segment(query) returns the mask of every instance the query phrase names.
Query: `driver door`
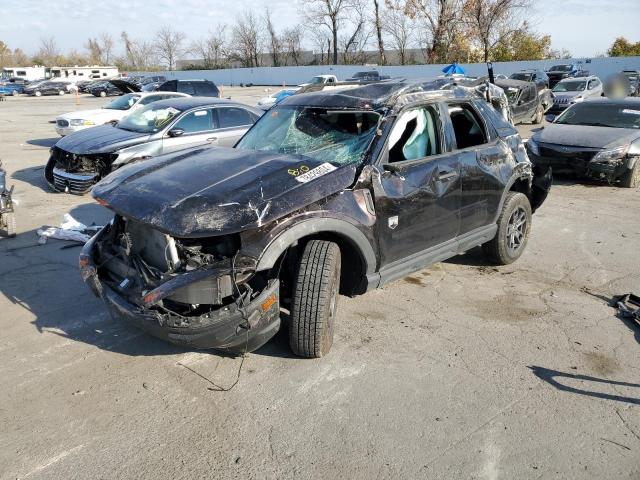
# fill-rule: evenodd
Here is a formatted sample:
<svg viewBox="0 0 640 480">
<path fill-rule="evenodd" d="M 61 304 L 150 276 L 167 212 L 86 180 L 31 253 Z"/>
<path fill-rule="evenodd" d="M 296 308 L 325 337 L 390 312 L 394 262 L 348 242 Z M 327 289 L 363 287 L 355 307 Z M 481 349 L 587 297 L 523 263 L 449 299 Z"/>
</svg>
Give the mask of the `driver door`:
<svg viewBox="0 0 640 480">
<path fill-rule="evenodd" d="M 185 113 L 171 126 L 165 131 L 162 141 L 162 153 L 168 153 L 192 147 L 216 144 L 217 138 L 214 131 L 216 127 L 213 112 L 211 108 L 204 108 Z"/>
<path fill-rule="evenodd" d="M 373 189 L 378 220 L 376 225 L 382 269 L 387 269 L 389 278 L 398 278 L 412 255 L 419 257 L 425 252 L 454 239 L 458 235 L 461 186 L 458 155 L 445 151 L 444 130 L 440 106 L 431 104 L 409 109 L 399 115 L 390 131 L 382 158 L 382 172 L 372 177 Z"/>
</svg>

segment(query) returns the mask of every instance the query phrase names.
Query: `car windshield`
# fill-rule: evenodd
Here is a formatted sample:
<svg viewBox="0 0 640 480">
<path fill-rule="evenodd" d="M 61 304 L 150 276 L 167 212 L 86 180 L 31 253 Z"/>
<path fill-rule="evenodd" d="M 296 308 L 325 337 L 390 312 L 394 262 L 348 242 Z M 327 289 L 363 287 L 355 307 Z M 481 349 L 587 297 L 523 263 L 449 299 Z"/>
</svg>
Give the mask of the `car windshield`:
<svg viewBox="0 0 640 480">
<path fill-rule="evenodd" d="M 126 110 L 130 109 L 134 105 L 135 105 L 140 98 L 140 95 L 130 94 L 126 94 L 111 102 L 103 108 L 107 109 L 120 110 Z"/>
<path fill-rule="evenodd" d="M 599 126 L 617 128 L 640 129 L 640 103 L 628 104 L 618 104 L 587 102 L 576 104 L 564 112 L 556 119 L 554 123 L 559 124 L 574 125 Z"/>
<path fill-rule="evenodd" d="M 156 133 L 166 126 L 174 117 L 180 113 L 178 109 L 161 105 L 151 104 L 138 110 L 127 116 L 117 124 L 117 127 L 122 129 L 140 133 Z"/>
<path fill-rule="evenodd" d="M 380 117 L 376 112 L 348 111 L 342 110 L 338 111 L 312 107 L 288 107 L 284 106 L 272 110 L 261 118 L 247 134 L 241 139 L 236 148 L 261 151 L 303 155 L 317 160 L 345 165 L 358 162 L 374 137 Z"/>
<path fill-rule="evenodd" d="M 556 85 L 552 90 L 554 92 L 563 92 L 578 91 L 582 91 L 586 89 L 586 81 L 569 81 L 567 82 L 561 82 Z"/>
<path fill-rule="evenodd" d="M 323 83 L 323 77 L 315 76 L 317 77 L 313 77 L 310 82 L 312 84 L 319 84 Z"/>
<path fill-rule="evenodd" d="M 511 80 L 512 79 L 524 81 L 530 81 L 532 77 L 533 73 L 515 73 L 510 76 Z"/>
<path fill-rule="evenodd" d="M 558 71 L 562 72 L 571 71 L 571 65 L 556 65 L 552 67 L 551 67 L 550 71 Z"/>
</svg>

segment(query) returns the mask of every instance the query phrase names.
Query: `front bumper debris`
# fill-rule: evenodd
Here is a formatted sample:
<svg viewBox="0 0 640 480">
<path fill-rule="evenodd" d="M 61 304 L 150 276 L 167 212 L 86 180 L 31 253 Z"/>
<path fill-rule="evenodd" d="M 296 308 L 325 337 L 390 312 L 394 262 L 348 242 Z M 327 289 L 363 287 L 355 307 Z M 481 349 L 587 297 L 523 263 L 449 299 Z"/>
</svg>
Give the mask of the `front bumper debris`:
<svg viewBox="0 0 640 480">
<path fill-rule="evenodd" d="M 271 279 L 260 293 L 250 298 L 250 295 L 240 295 L 237 300 L 197 316 L 185 316 L 163 307 L 162 299 L 170 297 L 176 290 L 169 292 L 163 290 L 163 285 L 169 285 L 169 281 L 140 298 L 132 298 L 124 294 L 122 286 L 110 284 L 100 279 L 98 269 L 93 260 L 94 245 L 105 233 L 106 227 L 90 240 L 83 248 L 79 261 L 82 278 L 96 295 L 102 298 L 112 318 L 125 320 L 154 336 L 174 344 L 188 348 L 221 350 L 231 354 L 241 354 L 252 351 L 263 345 L 277 333 L 280 327 L 279 280 Z M 211 271 L 211 275 L 220 274 L 220 269 Z M 205 275 L 196 275 L 200 280 Z"/>
<path fill-rule="evenodd" d="M 86 194 L 97 181 L 99 176 L 98 172 L 90 174 L 81 174 L 71 173 L 55 167 L 52 172 L 52 182 L 50 182 L 51 186 L 57 191 L 75 194 Z"/>
</svg>

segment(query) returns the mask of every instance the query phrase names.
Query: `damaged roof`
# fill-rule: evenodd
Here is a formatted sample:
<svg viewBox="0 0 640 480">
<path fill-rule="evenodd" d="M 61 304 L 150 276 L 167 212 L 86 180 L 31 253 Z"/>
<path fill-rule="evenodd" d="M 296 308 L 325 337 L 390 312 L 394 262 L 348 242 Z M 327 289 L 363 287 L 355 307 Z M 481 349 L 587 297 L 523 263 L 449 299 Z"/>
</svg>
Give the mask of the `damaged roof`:
<svg viewBox="0 0 640 480">
<path fill-rule="evenodd" d="M 442 90 L 443 86 L 455 83 L 455 79 L 443 78 L 417 80 L 395 79 L 350 88 L 346 84 L 344 89 L 337 89 L 306 93 L 290 96 L 283 100 L 279 105 L 294 106 L 311 106 L 334 108 L 348 108 L 370 110 L 375 110 L 393 105 L 399 96 L 411 93 L 419 93 L 436 92 L 444 98 L 464 96 L 469 95 L 456 90 Z"/>
</svg>

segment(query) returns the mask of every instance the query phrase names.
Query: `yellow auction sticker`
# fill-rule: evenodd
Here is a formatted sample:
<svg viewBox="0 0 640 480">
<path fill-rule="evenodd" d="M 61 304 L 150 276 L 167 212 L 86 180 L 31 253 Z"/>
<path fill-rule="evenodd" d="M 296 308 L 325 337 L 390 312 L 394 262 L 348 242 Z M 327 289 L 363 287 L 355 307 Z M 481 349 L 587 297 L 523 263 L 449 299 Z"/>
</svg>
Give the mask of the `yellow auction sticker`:
<svg viewBox="0 0 640 480">
<path fill-rule="evenodd" d="M 309 171 L 309 167 L 305 165 L 302 165 L 297 168 L 288 169 L 288 173 L 293 176 L 296 177 L 300 175 Z"/>
</svg>

